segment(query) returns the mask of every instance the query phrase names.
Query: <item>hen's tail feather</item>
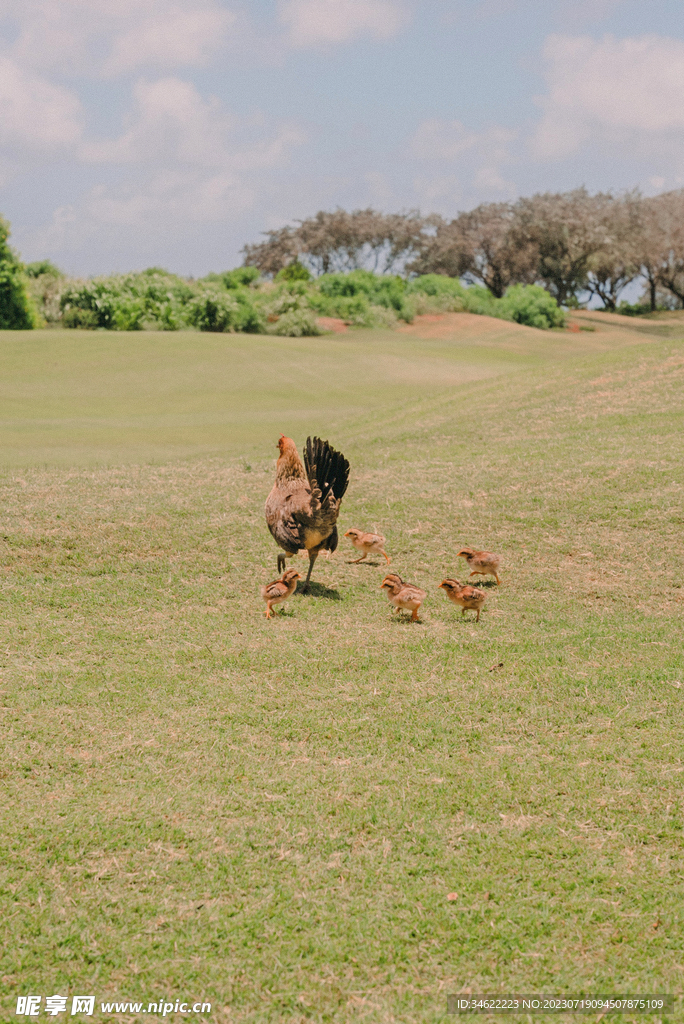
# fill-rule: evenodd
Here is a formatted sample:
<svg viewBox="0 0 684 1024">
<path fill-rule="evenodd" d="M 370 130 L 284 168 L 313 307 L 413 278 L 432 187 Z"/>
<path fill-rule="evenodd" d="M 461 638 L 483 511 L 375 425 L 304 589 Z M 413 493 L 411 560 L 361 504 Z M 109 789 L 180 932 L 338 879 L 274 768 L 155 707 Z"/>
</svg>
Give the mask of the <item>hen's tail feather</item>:
<svg viewBox="0 0 684 1024">
<path fill-rule="evenodd" d="M 321 493 L 321 505 L 325 502 L 326 497 L 331 489 L 335 500 L 340 501 L 347 489 L 349 473 L 349 463 L 343 455 L 332 447 L 328 442 L 316 437 L 308 437 L 304 453 L 304 461 L 306 470 L 310 483 L 315 482 Z"/>
</svg>

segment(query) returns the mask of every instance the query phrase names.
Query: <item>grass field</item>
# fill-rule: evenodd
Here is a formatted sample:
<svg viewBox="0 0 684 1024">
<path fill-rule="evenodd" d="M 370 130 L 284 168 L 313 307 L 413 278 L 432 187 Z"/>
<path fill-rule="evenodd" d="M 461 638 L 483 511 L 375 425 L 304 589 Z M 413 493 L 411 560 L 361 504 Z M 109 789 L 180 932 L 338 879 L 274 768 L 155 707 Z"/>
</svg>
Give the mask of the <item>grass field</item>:
<svg viewBox="0 0 684 1024">
<path fill-rule="evenodd" d="M 555 334 L 457 317 L 396 332 L 363 332 L 314 339 L 68 332 L 0 333 L 2 642 L 0 646 L 4 802 L 0 883 L 7 907 L 0 970 L 4 1019 L 12 1020 L 17 994 L 94 994 L 99 1001 L 207 1000 L 212 1013 L 166 1019 L 218 1022 L 432 1022 L 445 1019 L 447 992 L 684 993 L 684 759 L 684 589 L 684 341 L 610 323 L 593 333 Z M 339 525 L 383 530 L 396 572 L 430 591 L 418 625 L 393 617 L 380 588 L 384 564 L 349 565 L 351 546 L 317 561 L 311 595 L 297 595 L 267 623 L 257 586 L 275 577 L 276 548 L 262 519 L 281 429 L 301 442 L 319 431 L 348 456 L 353 470 Z M 480 624 L 464 619 L 436 588 L 446 573 L 464 579 L 455 552 L 466 543 L 502 553 L 502 587 L 491 586 Z M 153 1021 L 157 1015 L 95 1011 L 97 1021 Z"/>
</svg>

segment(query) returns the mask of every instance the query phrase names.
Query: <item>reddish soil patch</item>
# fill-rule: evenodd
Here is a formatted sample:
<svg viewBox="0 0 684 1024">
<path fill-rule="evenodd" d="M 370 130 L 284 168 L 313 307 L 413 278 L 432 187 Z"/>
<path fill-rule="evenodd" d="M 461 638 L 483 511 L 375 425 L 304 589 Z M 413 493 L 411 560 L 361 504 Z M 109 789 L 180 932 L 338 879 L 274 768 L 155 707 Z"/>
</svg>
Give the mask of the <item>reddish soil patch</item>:
<svg viewBox="0 0 684 1024">
<path fill-rule="evenodd" d="M 316 322 L 323 330 L 330 331 L 334 333 L 344 333 L 348 331 L 348 326 L 342 319 L 331 317 L 326 317 L 322 316 L 317 318 Z"/>
<path fill-rule="evenodd" d="M 487 334 L 508 334 L 520 332 L 539 334 L 537 330 L 515 323 L 482 315 L 462 312 L 458 313 L 430 314 L 416 316 L 412 324 L 402 324 L 398 329 L 400 333 L 415 335 L 426 339 L 451 337 L 455 335 L 463 337 L 477 337 Z"/>
</svg>

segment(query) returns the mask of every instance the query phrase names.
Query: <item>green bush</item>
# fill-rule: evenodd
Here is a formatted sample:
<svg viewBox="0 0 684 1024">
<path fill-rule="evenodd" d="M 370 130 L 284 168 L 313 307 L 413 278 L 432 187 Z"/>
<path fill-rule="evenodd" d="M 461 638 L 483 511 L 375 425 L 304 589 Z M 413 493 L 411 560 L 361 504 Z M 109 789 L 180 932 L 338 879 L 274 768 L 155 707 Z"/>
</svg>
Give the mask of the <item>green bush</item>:
<svg viewBox="0 0 684 1024">
<path fill-rule="evenodd" d="M 65 328 L 76 329 L 96 329 L 98 326 L 98 317 L 96 312 L 92 310 L 76 308 L 69 308 L 63 313 L 62 320 L 62 324 Z"/>
<path fill-rule="evenodd" d="M 218 332 L 224 332 L 236 329 L 237 316 L 240 306 L 232 297 L 217 291 L 208 291 L 192 298 L 188 304 L 187 313 L 189 322 L 201 331 Z"/>
<path fill-rule="evenodd" d="M 323 333 L 317 323 L 314 311 L 304 308 L 290 310 L 282 314 L 275 323 L 268 326 L 268 333 L 280 336 L 298 337 L 305 336 L 316 336 Z"/>
<path fill-rule="evenodd" d="M 25 273 L 30 278 L 37 278 L 44 275 L 50 276 L 58 278 L 64 276 L 61 270 L 49 260 L 42 260 L 30 263 L 25 266 Z"/>
<path fill-rule="evenodd" d="M 275 277 L 275 281 L 292 282 L 297 282 L 302 281 L 307 282 L 311 280 L 312 276 L 309 270 L 297 260 L 295 260 L 280 270 Z M 252 270 L 257 268 L 248 268 Z"/>
<path fill-rule="evenodd" d="M 418 299 L 423 295 L 432 300 L 435 309 L 449 309 L 453 311 L 465 311 L 500 318 L 543 329 L 562 327 L 565 323 L 565 314 L 558 306 L 554 298 L 542 287 L 535 285 L 514 285 L 508 288 L 503 297 L 498 300 L 485 286 L 473 285 L 466 288 L 458 280 L 435 274 L 430 274 L 415 278 L 410 282 L 408 290 L 410 296 Z"/>
<path fill-rule="evenodd" d="M 73 310 L 87 311 L 94 314 L 97 328 L 131 331 L 144 329 L 165 330 L 177 330 L 189 325 L 186 308 L 190 299 L 196 294 L 198 288 L 160 268 L 151 268 L 140 273 L 97 278 L 86 281 L 72 281 L 63 290 L 60 300 L 63 323 L 79 321 Z M 92 318 L 82 318 L 80 322 L 84 324 Z"/>
<path fill-rule="evenodd" d="M 0 216 L 0 328 L 20 330 L 33 329 L 41 325 L 40 318 L 27 289 L 27 282 L 22 264 L 8 243 L 10 225 Z"/>
<path fill-rule="evenodd" d="M 409 322 L 415 317 L 415 307 L 407 296 L 407 284 L 403 279 L 395 275 L 377 275 L 369 271 L 359 269 L 346 273 L 324 274 L 315 282 L 320 293 L 327 301 L 324 315 L 337 316 L 348 319 L 347 309 L 354 308 L 354 321 L 367 326 L 368 312 L 371 305 L 393 309 L 399 318 Z M 357 303 L 352 308 L 345 300 L 357 299 Z M 362 305 L 364 298 L 366 305 Z"/>
<path fill-rule="evenodd" d="M 544 288 L 534 285 L 526 285 L 517 284 L 509 287 L 502 298 L 495 301 L 502 316 L 518 323 L 543 329 L 558 328 L 565 326 L 566 320 L 564 312 L 557 304 L 555 300 Z"/>
<path fill-rule="evenodd" d="M 438 274 L 425 274 L 417 277 L 410 281 L 407 287 L 408 294 L 415 293 L 437 298 L 456 298 L 463 299 L 469 290 L 464 287 L 458 279 L 448 277 Z"/>
<path fill-rule="evenodd" d="M 220 277 L 224 286 L 229 289 L 233 289 L 243 287 L 247 287 L 254 284 L 260 276 L 260 272 L 256 267 L 249 266 L 247 267 L 240 267 L 233 270 L 224 272 Z"/>
</svg>

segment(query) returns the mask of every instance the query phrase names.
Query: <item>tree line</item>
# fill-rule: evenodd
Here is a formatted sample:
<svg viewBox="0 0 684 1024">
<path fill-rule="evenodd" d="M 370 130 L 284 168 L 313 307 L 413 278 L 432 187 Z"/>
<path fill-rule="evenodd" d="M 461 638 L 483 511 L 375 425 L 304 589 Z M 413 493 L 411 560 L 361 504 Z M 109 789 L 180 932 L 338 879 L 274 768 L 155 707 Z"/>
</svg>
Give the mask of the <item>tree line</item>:
<svg viewBox="0 0 684 1024">
<path fill-rule="evenodd" d="M 266 233 L 263 241 L 243 247 L 244 263 L 270 276 L 297 262 L 317 275 L 369 268 L 377 273 L 440 274 L 484 286 L 498 299 L 514 284 L 542 285 L 560 305 L 571 307 L 595 295 L 607 310 L 615 311 L 625 286 L 640 278 L 644 283 L 645 308 L 684 308 L 684 189 L 645 198 L 637 189 L 617 196 L 609 193 L 590 194 L 584 187 L 564 193 L 543 193 L 511 202 L 485 203 L 450 220 L 435 214 L 424 217 L 416 210 L 388 215 L 372 209 L 325 212 Z"/>
</svg>

